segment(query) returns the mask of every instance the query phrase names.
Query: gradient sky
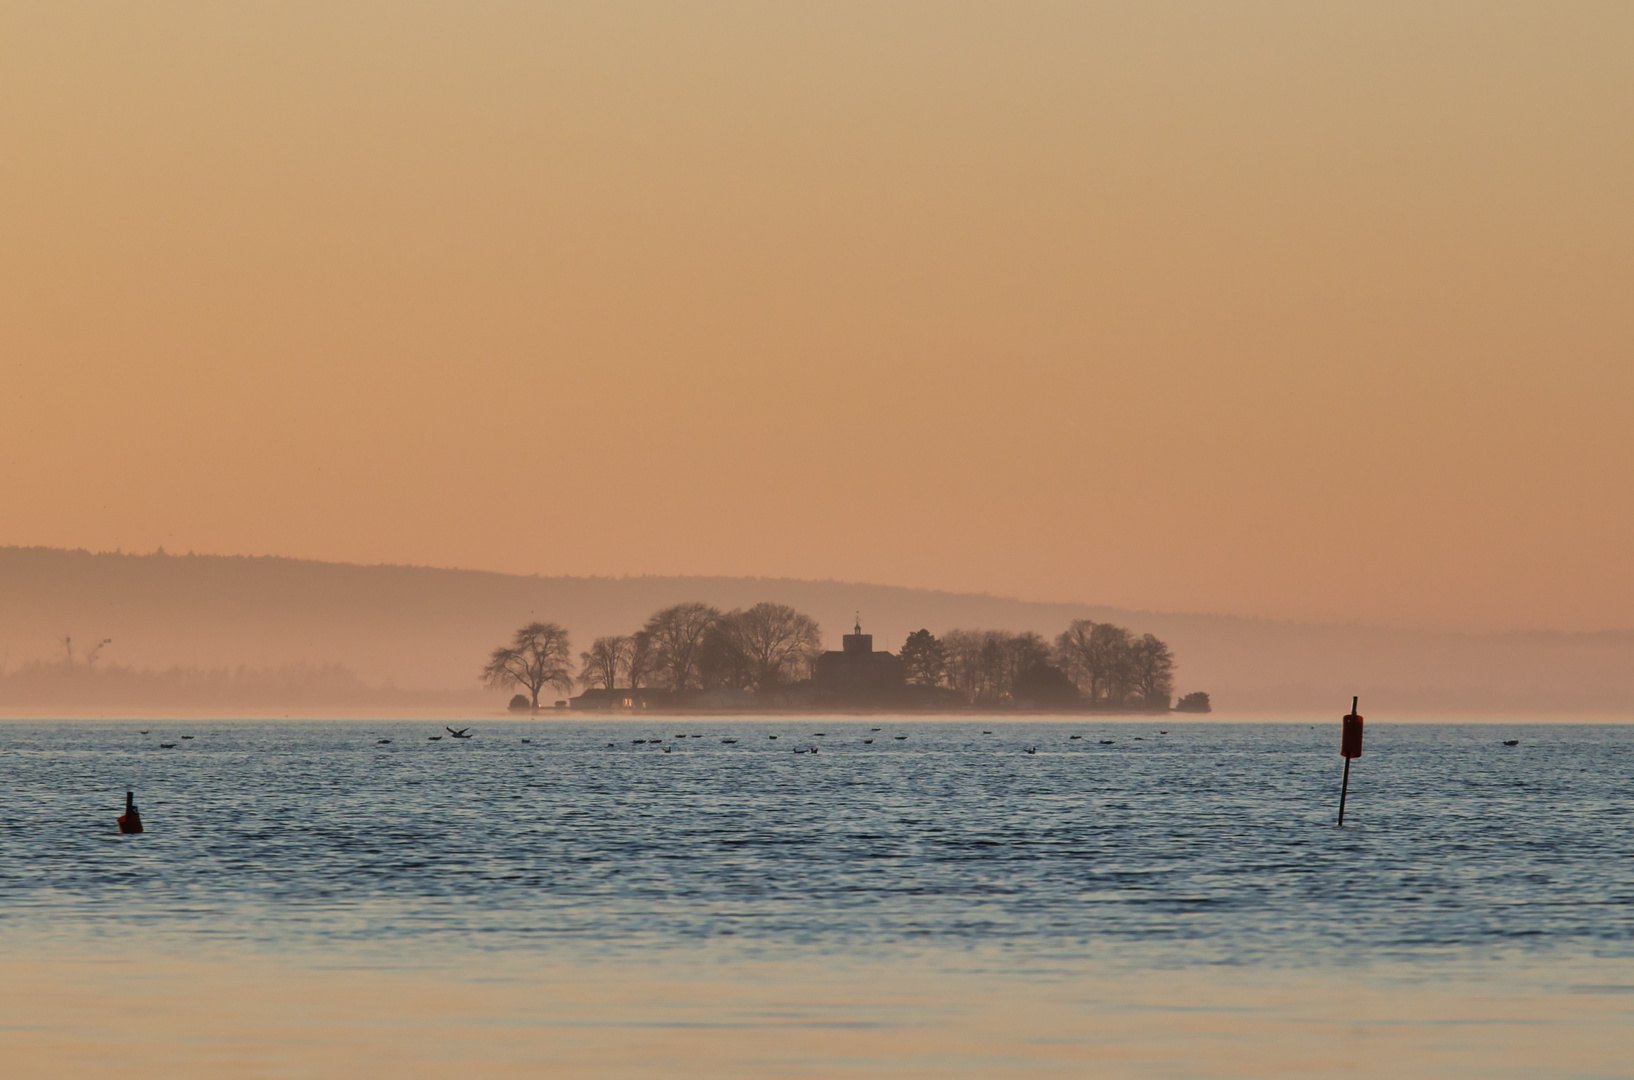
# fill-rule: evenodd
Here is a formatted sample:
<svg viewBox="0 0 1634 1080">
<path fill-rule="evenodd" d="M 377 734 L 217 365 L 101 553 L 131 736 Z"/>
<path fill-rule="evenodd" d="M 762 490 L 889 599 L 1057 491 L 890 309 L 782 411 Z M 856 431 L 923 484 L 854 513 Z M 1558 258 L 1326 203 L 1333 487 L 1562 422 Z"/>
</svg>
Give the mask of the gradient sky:
<svg viewBox="0 0 1634 1080">
<path fill-rule="evenodd" d="M 9 3 L 0 19 L 0 543 L 299 556 L 574 574 L 727 573 L 861 580 L 1128 606 L 1470 629 L 1634 627 L 1634 3 L 582 3 Z"/>
</svg>

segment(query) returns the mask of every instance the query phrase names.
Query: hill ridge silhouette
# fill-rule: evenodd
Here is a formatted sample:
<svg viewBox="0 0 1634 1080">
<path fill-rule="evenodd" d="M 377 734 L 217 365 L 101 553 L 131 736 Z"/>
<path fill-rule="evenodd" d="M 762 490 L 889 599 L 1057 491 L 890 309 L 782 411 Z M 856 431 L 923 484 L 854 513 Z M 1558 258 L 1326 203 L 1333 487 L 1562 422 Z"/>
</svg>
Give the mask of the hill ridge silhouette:
<svg viewBox="0 0 1634 1080">
<path fill-rule="evenodd" d="M 576 650 L 602 634 L 631 631 L 659 606 L 696 598 L 727 608 L 768 600 L 789 603 L 818 619 L 831 643 L 848 628 L 857 609 L 879 648 L 895 649 L 913 629 L 989 628 L 1035 630 L 1051 638 L 1075 617 L 1111 621 L 1165 638 L 1177 656 L 1177 691 L 1208 690 L 1222 710 L 1333 711 L 1335 701 L 1358 692 L 1376 708 L 1470 712 L 1634 712 L 1634 631 L 1462 634 L 1358 625 L 1299 623 L 1228 614 L 1174 613 L 832 580 L 684 575 L 558 576 L 395 564 L 357 564 L 270 555 L 143 554 L 7 545 L 0 553 L 0 655 L 8 666 L 62 656 L 65 635 L 86 643 L 112 637 L 106 661 L 137 668 L 345 664 L 370 684 L 439 693 L 468 692 L 473 703 L 489 700 L 477 688 L 477 673 L 487 652 L 523 621 L 536 618 L 560 622 L 572 632 Z"/>
</svg>

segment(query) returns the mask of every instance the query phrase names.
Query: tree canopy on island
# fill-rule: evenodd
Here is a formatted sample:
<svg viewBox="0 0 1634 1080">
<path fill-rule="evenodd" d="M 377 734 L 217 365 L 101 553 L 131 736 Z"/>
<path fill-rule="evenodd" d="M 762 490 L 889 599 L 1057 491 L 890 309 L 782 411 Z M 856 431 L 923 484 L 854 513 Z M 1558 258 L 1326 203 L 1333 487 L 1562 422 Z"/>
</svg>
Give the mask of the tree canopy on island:
<svg viewBox="0 0 1634 1080">
<path fill-rule="evenodd" d="M 526 688 L 534 709 L 545 685 L 568 693 L 576 680 L 589 689 L 650 688 L 678 695 L 719 690 L 749 691 L 762 696 L 812 683 L 822 651 L 822 632 L 816 620 L 786 605 L 766 602 L 727 612 L 700 602 L 688 602 L 656 611 L 636 633 L 597 637 L 573 671 L 567 631 L 555 623 L 530 623 L 518 630 L 511 645 L 494 651 L 482 675 L 489 686 Z M 874 653 L 899 665 L 901 690 L 911 701 L 960 700 L 971 705 L 1021 705 L 1156 710 L 1169 709 L 1173 694 L 1174 659 L 1167 645 L 1150 633 L 1138 636 L 1120 626 L 1080 618 L 1050 642 L 1035 632 L 951 629 L 940 638 L 923 628 L 908 635 L 896 657 Z M 1193 693 L 1182 699 L 1181 710 L 1207 711 L 1207 694 Z"/>
</svg>

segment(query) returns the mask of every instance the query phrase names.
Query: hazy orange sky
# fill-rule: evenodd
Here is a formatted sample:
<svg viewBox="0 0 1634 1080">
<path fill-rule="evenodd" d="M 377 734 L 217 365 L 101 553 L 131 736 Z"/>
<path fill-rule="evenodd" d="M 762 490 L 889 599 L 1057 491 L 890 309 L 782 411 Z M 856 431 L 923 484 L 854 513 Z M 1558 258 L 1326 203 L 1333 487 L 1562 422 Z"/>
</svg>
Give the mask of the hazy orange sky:
<svg viewBox="0 0 1634 1080">
<path fill-rule="evenodd" d="M 0 6 L 0 543 L 304 556 L 555 573 L 727 573 L 863 580 L 1140 607 L 1460 628 L 1634 627 L 1634 3 L 1582 3 L 518 3 L 11 3 Z"/>
</svg>

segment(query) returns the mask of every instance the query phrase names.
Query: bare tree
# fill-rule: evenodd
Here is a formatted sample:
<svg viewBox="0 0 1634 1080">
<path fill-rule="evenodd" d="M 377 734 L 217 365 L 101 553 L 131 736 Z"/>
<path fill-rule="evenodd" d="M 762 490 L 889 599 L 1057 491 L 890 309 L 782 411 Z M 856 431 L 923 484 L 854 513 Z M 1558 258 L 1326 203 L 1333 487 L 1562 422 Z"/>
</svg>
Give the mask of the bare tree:
<svg viewBox="0 0 1634 1080">
<path fill-rule="evenodd" d="M 1028 631 L 1019 634 L 1005 635 L 1002 643 L 1003 653 L 1002 684 L 999 689 L 1003 697 L 1014 697 L 1017 683 L 1034 668 L 1049 661 L 1053 655 L 1049 645 L 1038 633 Z"/>
<path fill-rule="evenodd" d="M 736 624 L 741 612 L 733 612 L 723 615 L 714 622 L 706 633 L 697 655 L 697 680 L 700 687 L 705 690 L 725 688 L 748 689 L 752 681 L 749 664 L 737 641 Z"/>
<path fill-rule="evenodd" d="M 590 649 L 580 654 L 582 664 L 578 680 L 588 687 L 598 685 L 609 690 L 615 689 L 621 675 L 627 672 L 633 643 L 631 637 L 623 635 L 615 635 L 596 638 Z"/>
<path fill-rule="evenodd" d="M 574 683 L 568 632 L 556 623 L 533 622 L 522 627 L 516 632 L 511 646 L 495 649 L 482 674 L 483 681 L 491 688 L 517 687 L 525 689 L 530 693 L 532 708 L 537 709 L 540 691 L 548 685 L 564 693 L 570 691 Z"/>
<path fill-rule="evenodd" d="M 1091 639 L 1104 672 L 1104 700 L 1110 704 L 1121 705 L 1127 701 L 1133 688 L 1132 636 L 1127 629 L 1110 624 L 1099 624 Z"/>
<path fill-rule="evenodd" d="M 1173 694 L 1173 657 L 1167 645 L 1149 632 L 1131 644 L 1130 663 L 1133 689 L 1147 708 L 1168 708 Z"/>
<path fill-rule="evenodd" d="M 954 629 L 945 633 L 942 640 L 946 656 L 946 675 L 949 685 L 967 702 L 975 702 L 982 692 L 984 684 L 982 654 L 985 636 L 982 632 Z"/>
<path fill-rule="evenodd" d="M 1056 640 L 1057 661 L 1091 702 L 1120 705 L 1129 696 L 1134 680 L 1132 666 L 1132 639 L 1128 630 L 1111 624 L 1082 619 L 1073 621 Z"/>
<path fill-rule="evenodd" d="M 785 605 L 763 602 L 745 611 L 735 611 L 720 620 L 719 627 L 725 643 L 742 658 L 746 687 L 763 693 L 807 677 L 821 651 L 822 641 L 819 626 L 813 619 Z"/>
<path fill-rule="evenodd" d="M 656 669 L 658 657 L 653 645 L 651 634 L 644 629 L 630 636 L 630 649 L 625 664 L 625 677 L 630 689 L 641 689 L 645 681 L 649 679 Z"/>
<path fill-rule="evenodd" d="M 670 690 L 678 692 L 700 685 L 699 664 L 705 639 L 721 614 L 716 608 L 698 602 L 676 604 L 660 611 L 650 617 L 644 628 L 649 637 L 655 657 L 654 669 L 662 674 Z"/>
</svg>

